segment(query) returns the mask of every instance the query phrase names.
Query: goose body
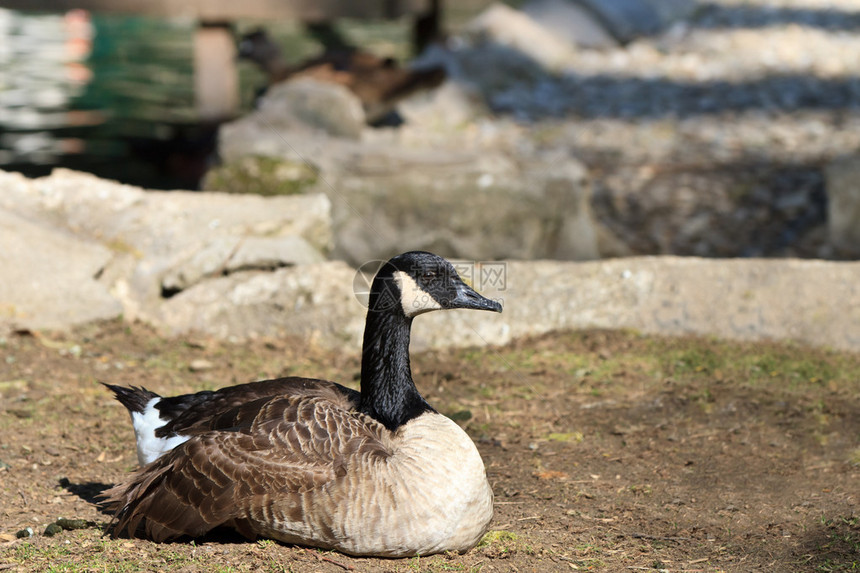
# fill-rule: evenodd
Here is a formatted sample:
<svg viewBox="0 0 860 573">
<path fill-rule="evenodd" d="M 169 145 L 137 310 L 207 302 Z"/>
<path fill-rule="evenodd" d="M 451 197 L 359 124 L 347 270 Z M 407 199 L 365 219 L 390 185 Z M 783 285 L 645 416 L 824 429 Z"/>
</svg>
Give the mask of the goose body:
<svg viewBox="0 0 860 573">
<path fill-rule="evenodd" d="M 219 526 L 233 527 L 248 538 L 262 536 L 292 543 L 339 550 L 348 554 L 396 557 L 469 550 L 481 539 L 493 516 L 493 496 L 480 455 L 471 439 L 458 425 L 435 411 L 419 394 L 411 378 L 408 349 L 412 317 L 434 309 L 467 308 L 501 311 L 500 305 L 475 293 L 460 280 L 450 263 L 429 253 L 413 252 L 395 257 L 383 266 L 372 285 L 363 346 L 361 393 L 329 381 L 294 377 L 237 385 L 217 391 L 165 398 L 143 389 L 108 386 L 131 413 L 142 468 L 105 494 L 117 515 L 113 533 L 142 531 L 155 541 L 202 535 Z"/>
</svg>

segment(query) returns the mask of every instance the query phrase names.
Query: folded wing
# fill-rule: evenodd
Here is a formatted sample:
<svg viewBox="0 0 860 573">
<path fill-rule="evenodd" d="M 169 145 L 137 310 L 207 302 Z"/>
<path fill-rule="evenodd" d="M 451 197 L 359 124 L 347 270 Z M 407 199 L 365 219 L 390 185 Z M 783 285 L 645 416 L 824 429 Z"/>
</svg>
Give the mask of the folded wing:
<svg viewBox="0 0 860 573">
<path fill-rule="evenodd" d="M 391 456 L 383 425 L 364 415 L 343 406 L 351 404 L 350 400 L 336 395 L 310 397 L 305 393 L 250 401 L 207 420 L 196 425 L 191 438 L 105 493 L 108 504 L 116 513 L 112 533 L 135 535 L 142 526 L 145 535 L 158 542 L 186 535 L 199 537 L 217 526 L 231 526 L 250 539 L 261 531 L 256 525 L 278 523 L 288 531 L 294 522 L 300 540 L 303 530 L 325 521 L 318 516 L 308 516 L 307 494 L 330 485 L 347 475 L 347 464 L 369 464 Z"/>
</svg>

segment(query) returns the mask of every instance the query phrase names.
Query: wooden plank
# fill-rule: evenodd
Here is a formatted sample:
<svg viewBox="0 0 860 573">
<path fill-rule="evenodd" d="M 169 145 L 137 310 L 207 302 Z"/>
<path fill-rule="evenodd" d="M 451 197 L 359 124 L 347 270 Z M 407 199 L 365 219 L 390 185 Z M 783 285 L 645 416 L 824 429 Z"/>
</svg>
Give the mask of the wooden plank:
<svg viewBox="0 0 860 573">
<path fill-rule="evenodd" d="M 205 21 L 229 21 L 241 18 L 269 19 L 273 18 L 294 19 L 312 22 L 338 18 L 387 19 L 429 11 L 430 0 L 211 0 L 0 0 L 0 7 L 23 11 L 62 12 L 74 9 L 81 9 L 99 12 L 119 12 L 164 17 L 189 17 Z"/>
</svg>

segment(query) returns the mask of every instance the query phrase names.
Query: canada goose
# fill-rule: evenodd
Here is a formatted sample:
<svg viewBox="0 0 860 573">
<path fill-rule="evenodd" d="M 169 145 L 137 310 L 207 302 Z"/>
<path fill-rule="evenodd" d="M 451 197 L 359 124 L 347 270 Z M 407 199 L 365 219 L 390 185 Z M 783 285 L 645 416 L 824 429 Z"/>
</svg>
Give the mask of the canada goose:
<svg viewBox="0 0 860 573">
<path fill-rule="evenodd" d="M 280 47 L 262 30 L 256 30 L 241 37 L 238 49 L 239 57 L 254 62 L 267 74 L 270 85 L 295 77 L 308 77 L 324 82 L 339 84 L 351 90 L 362 103 L 369 123 L 374 123 L 392 111 L 397 102 L 420 90 L 435 88 L 445 80 L 445 70 L 440 67 L 417 70 L 402 68 L 391 58 L 381 58 L 371 53 L 349 46 L 339 46 L 327 50 L 321 55 L 296 66 L 290 66 L 284 58 Z"/>
<path fill-rule="evenodd" d="M 378 271 L 371 286 L 363 345 L 360 393 L 330 381 L 292 377 L 247 384 L 166 399 L 144 389 L 108 386 L 131 413 L 141 463 L 147 463 L 127 480 L 104 493 L 110 508 L 115 511 L 114 536 L 124 531 L 133 535 L 142 523 L 146 535 L 158 542 L 182 536 L 201 536 L 217 526 L 231 526 L 250 539 L 261 535 L 289 543 L 334 549 L 353 555 L 399 557 L 468 550 L 479 541 L 493 517 L 493 496 L 481 457 L 470 437 L 455 423 L 432 408 L 417 391 L 411 375 L 409 352 L 411 323 L 415 316 L 432 310 L 463 308 L 501 312 L 501 305 L 468 288 L 448 261 L 427 252 L 410 252 L 393 257 Z"/>
</svg>

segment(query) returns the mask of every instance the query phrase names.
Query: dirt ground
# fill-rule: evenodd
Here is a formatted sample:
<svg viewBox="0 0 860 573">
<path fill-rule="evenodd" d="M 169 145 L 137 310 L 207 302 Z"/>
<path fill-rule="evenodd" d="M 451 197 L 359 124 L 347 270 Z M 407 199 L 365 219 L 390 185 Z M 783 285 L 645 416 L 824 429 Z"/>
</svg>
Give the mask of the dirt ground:
<svg viewBox="0 0 860 573">
<path fill-rule="evenodd" d="M 142 326 L 114 322 L 63 335 L 22 333 L 0 340 L 0 570 L 23 571 L 501 571 L 838 571 L 860 569 L 860 356 L 786 345 L 729 343 L 696 338 L 664 339 L 629 333 L 595 331 L 554 334 L 500 348 L 425 353 L 412 356 L 415 381 L 430 403 L 462 424 L 480 447 L 496 497 L 496 515 L 485 541 L 468 553 L 393 560 L 358 558 L 264 541 L 248 542 L 228 534 L 201 540 L 162 544 L 102 536 L 110 517 L 100 511 L 94 497 L 137 465 L 128 414 L 98 382 L 142 385 L 159 393 L 176 394 L 280 375 L 312 375 L 357 385 L 358 358 L 311 347 L 298 340 L 265 340 L 233 345 L 202 339 L 164 340 Z M 63 530 L 51 537 L 42 532 L 59 517 L 81 520 L 81 529 Z M 15 533 L 30 526 L 36 534 L 19 540 Z"/>
</svg>

